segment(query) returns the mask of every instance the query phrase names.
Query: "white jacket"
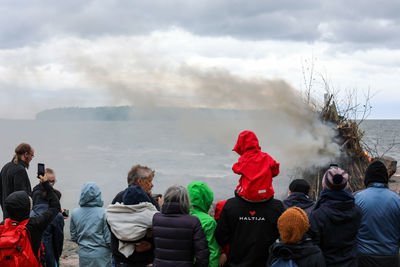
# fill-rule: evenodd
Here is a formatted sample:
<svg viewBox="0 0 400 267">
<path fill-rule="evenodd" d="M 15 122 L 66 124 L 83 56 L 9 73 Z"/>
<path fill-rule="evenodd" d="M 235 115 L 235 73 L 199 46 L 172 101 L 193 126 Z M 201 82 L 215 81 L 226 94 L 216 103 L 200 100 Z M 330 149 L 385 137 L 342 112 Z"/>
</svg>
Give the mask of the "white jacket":
<svg viewBox="0 0 400 267">
<path fill-rule="evenodd" d="M 132 241 L 137 241 L 145 236 L 148 229 L 152 228 L 152 221 L 154 214 L 158 212 L 156 208 L 152 203 L 147 202 L 143 202 L 135 205 L 125 205 L 120 203 L 116 203 L 108 206 L 106 210 L 106 215 L 107 221 L 113 233 L 119 240 L 119 252 L 123 254 L 125 257 L 129 257 L 134 251 L 135 245 Z"/>
</svg>

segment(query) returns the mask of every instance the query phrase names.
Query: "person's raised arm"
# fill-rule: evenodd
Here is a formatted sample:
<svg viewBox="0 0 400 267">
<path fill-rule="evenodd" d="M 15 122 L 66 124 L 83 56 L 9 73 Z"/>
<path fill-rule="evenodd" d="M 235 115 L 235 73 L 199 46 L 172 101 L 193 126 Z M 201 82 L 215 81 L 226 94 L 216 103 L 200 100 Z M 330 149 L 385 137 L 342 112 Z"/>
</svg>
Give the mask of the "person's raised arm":
<svg viewBox="0 0 400 267">
<path fill-rule="evenodd" d="M 32 217 L 27 225 L 27 227 L 33 229 L 39 233 L 40 233 L 40 236 L 46 228 L 60 211 L 61 209 L 59 200 L 57 196 L 54 191 L 53 187 L 48 182 L 46 177 L 42 176 L 40 176 L 40 181 L 43 185 L 43 187 L 46 191 L 47 192 L 48 208 L 45 212 L 37 216 Z"/>
</svg>

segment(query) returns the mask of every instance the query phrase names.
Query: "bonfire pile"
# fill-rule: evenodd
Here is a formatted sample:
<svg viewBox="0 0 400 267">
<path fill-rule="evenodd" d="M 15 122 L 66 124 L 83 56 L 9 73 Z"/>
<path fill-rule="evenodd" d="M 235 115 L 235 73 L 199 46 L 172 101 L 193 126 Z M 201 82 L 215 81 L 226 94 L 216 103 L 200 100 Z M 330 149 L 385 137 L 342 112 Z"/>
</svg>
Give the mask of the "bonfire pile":
<svg viewBox="0 0 400 267">
<path fill-rule="evenodd" d="M 338 115 L 337 109 L 335 104 L 332 100 L 332 96 L 330 96 L 321 112 L 321 117 L 323 121 L 333 123 L 338 128 L 338 136 L 336 141 L 342 150 L 342 154 L 337 160 L 337 164 L 348 172 L 350 176 L 349 183 L 350 190 L 353 192 L 363 189 L 363 176 L 368 165 L 371 160 L 368 155 L 364 150 L 361 144 L 361 139 L 363 136 L 363 131 L 360 130 L 357 123 L 347 118 L 344 118 Z M 329 166 L 325 166 L 312 172 L 313 173 L 307 172 L 303 174 L 303 178 L 310 182 L 312 186 L 310 193 L 311 198 L 317 199 L 322 189 L 322 179 L 325 172 Z"/>
</svg>

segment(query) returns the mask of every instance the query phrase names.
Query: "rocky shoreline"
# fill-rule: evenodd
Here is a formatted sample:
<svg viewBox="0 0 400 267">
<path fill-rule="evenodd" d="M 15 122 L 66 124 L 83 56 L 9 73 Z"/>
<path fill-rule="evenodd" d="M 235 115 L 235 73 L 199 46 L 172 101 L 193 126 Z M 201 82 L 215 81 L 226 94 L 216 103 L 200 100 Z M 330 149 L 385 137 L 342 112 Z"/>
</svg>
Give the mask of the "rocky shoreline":
<svg viewBox="0 0 400 267">
<path fill-rule="evenodd" d="M 63 252 L 60 258 L 60 267 L 74 267 L 79 266 L 78 246 L 77 244 L 69 240 L 65 239 L 64 242 L 63 248 Z"/>
</svg>

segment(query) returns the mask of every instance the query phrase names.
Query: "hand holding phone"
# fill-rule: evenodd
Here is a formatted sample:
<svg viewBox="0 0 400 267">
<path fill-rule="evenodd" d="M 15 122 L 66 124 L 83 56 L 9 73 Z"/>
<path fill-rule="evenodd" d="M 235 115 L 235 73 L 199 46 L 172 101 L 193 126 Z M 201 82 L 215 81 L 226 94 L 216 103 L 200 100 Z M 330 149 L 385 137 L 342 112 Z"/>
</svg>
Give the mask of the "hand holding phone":
<svg viewBox="0 0 400 267">
<path fill-rule="evenodd" d="M 69 210 L 67 209 L 63 209 L 62 214 L 64 217 L 68 217 L 69 215 Z"/>
<path fill-rule="evenodd" d="M 38 163 L 38 165 L 37 178 L 40 178 L 40 176 L 44 176 L 45 174 L 45 164 L 41 163 Z"/>
</svg>

